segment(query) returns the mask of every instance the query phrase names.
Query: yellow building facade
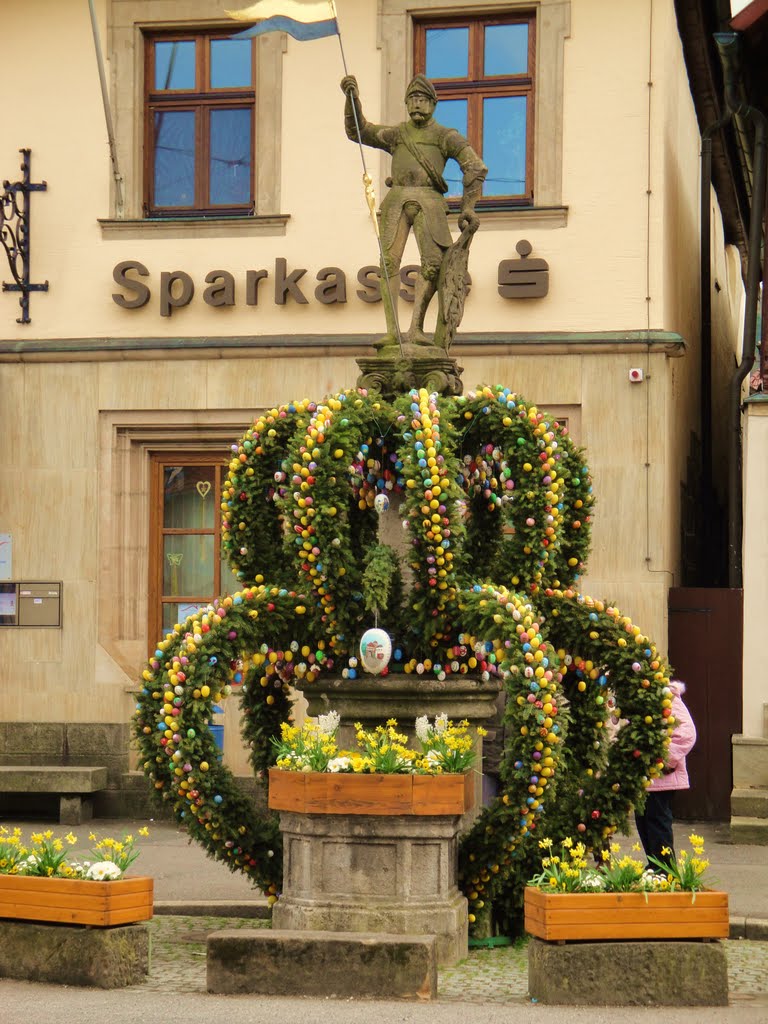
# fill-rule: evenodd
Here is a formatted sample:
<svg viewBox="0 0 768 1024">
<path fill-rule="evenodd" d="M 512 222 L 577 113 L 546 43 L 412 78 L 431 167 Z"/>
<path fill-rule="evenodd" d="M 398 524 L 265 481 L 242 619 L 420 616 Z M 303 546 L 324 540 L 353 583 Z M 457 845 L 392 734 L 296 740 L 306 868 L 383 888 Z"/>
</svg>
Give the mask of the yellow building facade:
<svg viewBox="0 0 768 1024">
<path fill-rule="evenodd" d="M 48 186 L 30 194 L 31 282 L 48 282 L 48 290 L 29 293 L 30 323 L 19 323 L 18 293 L 0 294 L 0 530 L 6 551 L 1 584 L 26 586 L 28 600 L 49 600 L 29 586 L 55 583 L 61 587 L 60 626 L 16 625 L 7 595 L 0 633 L 0 761 L 108 763 L 111 790 L 96 807 L 108 812 L 128 808 L 128 729 L 140 667 L 176 611 L 234 585 L 218 562 L 216 469 L 258 411 L 304 396 L 317 399 L 357 382 L 356 358 L 370 355 L 384 318 L 371 281 L 379 256 L 362 190 L 360 155 L 344 135 L 339 39 L 298 42 L 278 32 L 252 42 L 248 154 L 217 169 L 196 151 L 209 143 L 194 135 L 195 159 L 226 197 L 219 210 L 160 207 L 177 185 L 157 154 L 160 118 L 197 108 L 203 121 L 214 107 L 197 80 L 164 109 L 155 94 L 167 44 L 207 39 L 232 25 L 216 0 L 96 0 L 94 8 L 115 135 L 112 164 L 88 6 L 71 0 L 5 0 L 5 33 L 16 42 L 2 65 L 5 89 L 24 79 L 23 100 L 6 107 L 0 146 L 1 176 L 15 182 L 22 147 L 31 150 L 30 180 Z M 698 421 L 699 283 L 699 133 L 671 0 L 483 0 L 337 0 L 345 57 L 369 120 L 391 125 L 405 118 L 402 95 L 419 62 L 424 33 L 463 25 L 463 19 L 527 25 L 525 184 L 519 194 L 486 202 L 470 256 L 472 287 L 453 354 L 464 368 L 464 387 L 501 382 L 563 419 L 586 452 L 597 497 L 591 557 L 583 591 L 613 601 L 667 650 L 667 590 L 681 581 L 681 490 Z M 738 252 L 726 245 L 713 192 L 716 363 L 728 374 L 737 350 L 743 290 Z M 548 268 L 547 294 L 522 299 L 504 295 L 503 281 L 523 239 Z M 239 775 L 248 773 L 234 706 L 225 710 L 225 757 Z M 365 157 L 379 197 L 386 193 L 387 160 L 369 150 Z M 402 263 L 419 263 L 412 239 Z"/>
</svg>

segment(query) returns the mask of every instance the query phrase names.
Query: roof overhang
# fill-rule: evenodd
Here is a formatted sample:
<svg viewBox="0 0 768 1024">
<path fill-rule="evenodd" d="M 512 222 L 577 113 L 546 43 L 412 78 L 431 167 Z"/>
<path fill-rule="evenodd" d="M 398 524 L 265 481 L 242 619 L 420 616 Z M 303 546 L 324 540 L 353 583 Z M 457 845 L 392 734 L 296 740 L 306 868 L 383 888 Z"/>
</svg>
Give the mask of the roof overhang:
<svg viewBox="0 0 768 1024">
<path fill-rule="evenodd" d="M 700 131 L 704 132 L 726 116 L 724 74 L 714 37 L 717 32 L 738 30 L 730 15 L 730 0 L 675 0 L 675 7 L 686 66 Z M 750 159 L 745 160 L 737 134 L 730 122 L 723 129 L 715 131 L 712 138 L 712 181 L 717 194 L 723 218 L 726 241 L 739 247 L 743 268 L 746 263 L 751 185 L 749 178 Z M 760 22 L 768 6 L 768 0 L 755 0 L 740 13 L 749 19 L 750 31 Z M 751 66 L 750 51 L 745 56 Z"/>
</svg>

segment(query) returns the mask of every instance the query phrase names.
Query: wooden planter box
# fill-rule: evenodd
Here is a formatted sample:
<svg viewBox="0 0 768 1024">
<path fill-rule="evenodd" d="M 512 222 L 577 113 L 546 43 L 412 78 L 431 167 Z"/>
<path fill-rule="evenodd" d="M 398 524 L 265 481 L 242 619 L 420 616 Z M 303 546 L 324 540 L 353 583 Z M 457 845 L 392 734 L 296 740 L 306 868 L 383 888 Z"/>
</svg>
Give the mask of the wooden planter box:
<svg viewBox="0 0 768 1024">
<path fill-rule="evenodd" d="M 728 894 L 724 892 L 706 891 L 694 893 L 550 893 L 529 885 L 524 894 L 525 926 L 527 933 L 548 941 L 576 941 L 626 939 L 712 939 L 727 938 L 729 934 Z"/>
<path fill-rule="evenodd" d="M 153 879 L 148 877 L 131 877 L 102 882 L 71 879 L 8 875 L 0 875 L 0 918 L 104 927 L 127 924 L 150 919 L 153 915 Z"/>
<path fill-rule="evenodd" d="M 312 814 L 384 815 L 415 815 L 420 816 L 461 815 L 473 806 L 474 787 L 471 773 L 441 776 L 368 774 L 304 773 L 269 769 L 269 807 L 273 810 Z"/>
</svg>

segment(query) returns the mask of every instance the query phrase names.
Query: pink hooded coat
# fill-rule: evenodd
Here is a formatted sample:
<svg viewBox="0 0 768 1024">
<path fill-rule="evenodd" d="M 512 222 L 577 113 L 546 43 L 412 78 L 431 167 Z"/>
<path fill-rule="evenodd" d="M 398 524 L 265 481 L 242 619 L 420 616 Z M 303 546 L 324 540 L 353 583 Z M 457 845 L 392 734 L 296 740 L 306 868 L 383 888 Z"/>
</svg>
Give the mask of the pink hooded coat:
<svg viewBox="0 0 768 1024">
<path fill-rule="evenodd" d="M 697 736 L 696 729 L 690 713 L 682 699 L 682 695 L 685 691 L 685 684 L 678 680 L 672 680 L 669 685 L 673 695 L 672 700 L 671 711 L 676 723 L 670 742 L 666 758 L 666 767 L 674 769 L 667 774 L 663 774 L 653 780 L 650 789 L 656 791 L 689 789 L 690 784 L 686 766 L 686 756 L 694 746 Z"/>
</svg>

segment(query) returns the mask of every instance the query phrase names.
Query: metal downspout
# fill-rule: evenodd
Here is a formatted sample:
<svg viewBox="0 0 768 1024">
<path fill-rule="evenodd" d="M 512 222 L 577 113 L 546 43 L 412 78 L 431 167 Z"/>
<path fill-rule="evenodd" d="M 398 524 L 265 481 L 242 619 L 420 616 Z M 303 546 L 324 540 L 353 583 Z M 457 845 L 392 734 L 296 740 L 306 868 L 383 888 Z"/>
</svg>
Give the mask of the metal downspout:
<svg viewBox="0 0 768 1024">
<path fill-rule="evenodd" d="M 755 135 L 753 199 L 750 216 L 747 282 L 742 357 L 731 381 L 729 393 L 732 437 L 732 448 L 729 468 L 729 588 L 741 588 L 743 576 L 742 532 L 743 528 L 742 485 L 742 455 L 743 445 L 741 428 L 742 386 L 754 363 L 759 285 L 761 272 L 761 237 L 766 185 L 766 118 L 758 111 L 750 108 L 756 130 Z"/>
<path fill-rule="evenodd" d="M 742 588 L 743 574 L 742 534 L 743 530 L 742 483 L 742 469 L 741 392 L 743 383 L 754 363 L 758 298 L 761 270 L 761 247 L 766 185 L 766 117 L 757 109 L 740 101 L 736 88 L 737 77 L 734 65 L 736 60 L 738 33 L 718 33 L 715 37 L 723 66 L 726 104 L 733 117 L 751 117 L 755 128 L 752 189 L 748 246 L 748 258 L 742 357 L 729 385 L 729 429 L 731 436 L 729 465 L 728 528 L 729 588 Z"/>
<path fill-rule="evenodd" d="M 122 219 L 124 215 L 123 179 L 119 167 L 117 149 L 102 50 L 98 25 L 93 0 L 88 0 L 93 37 L 106 124 L 110 157 L 112 165 L 115 194 L 115 205 L 117 218 Z"/>
<path fill-rule="evenodd" d="M 700 496 L 701 508 L 705 510 L 711 508 L 713 495 L 712 436 L 712 343 L 711 196 L 712 135 L 724 122 L 719 121 L 706 129 L 702 136 L 700 202 L 700 302 L 701 331 L 700 354 L 700 403 L 702 459 L 701 491 Z M 711 517 L 705 514 L 703 522 L 703 536 L 699 554 L 712 550 L 712 526 Z"/>
</svg>

